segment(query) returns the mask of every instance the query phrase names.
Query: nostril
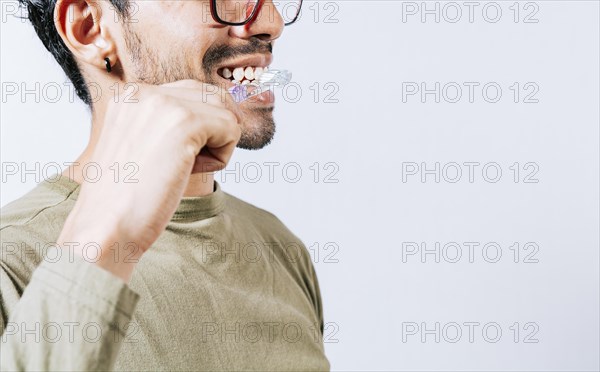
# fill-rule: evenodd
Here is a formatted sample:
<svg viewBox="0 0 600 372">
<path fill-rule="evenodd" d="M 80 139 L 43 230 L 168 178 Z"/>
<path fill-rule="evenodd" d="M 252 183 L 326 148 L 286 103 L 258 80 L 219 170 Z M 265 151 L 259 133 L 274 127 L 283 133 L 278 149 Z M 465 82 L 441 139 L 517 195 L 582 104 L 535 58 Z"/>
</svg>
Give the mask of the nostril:
<svg viewBox="0 0 600 372">
<path fill-rule="evenodd" d="M 273 39 L 272 36 L 272 35 L 265 33 L 261 34 L 255 35 L 252 36 L 255 37 L 262 41 L 269 41 Z M 272 46 L 271 43 L 268 43 L 268 50 L 271 54 L 272 50 Z"/>
</svg>

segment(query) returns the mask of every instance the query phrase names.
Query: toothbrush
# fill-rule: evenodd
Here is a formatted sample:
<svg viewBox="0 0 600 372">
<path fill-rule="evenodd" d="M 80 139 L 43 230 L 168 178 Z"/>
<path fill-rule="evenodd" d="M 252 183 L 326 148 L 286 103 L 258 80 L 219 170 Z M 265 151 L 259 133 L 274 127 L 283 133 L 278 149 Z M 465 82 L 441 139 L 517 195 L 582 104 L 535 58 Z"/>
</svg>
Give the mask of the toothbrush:
<svg viewBox="0 0 600 372">
<path fill-rule="evenodd" d="M 232 96 L 235 102 L 240 103 L 254 96 L 264 92 L 270 90 L 276 86 L 282 86 L 290 82 L 292 74 L 286 70 L 269 70 L 262 73 L 258 80 L 258 84 L 251 83 L 244 85 L 239 84 L 229 89 L 229 92 Z"/>
</svg>

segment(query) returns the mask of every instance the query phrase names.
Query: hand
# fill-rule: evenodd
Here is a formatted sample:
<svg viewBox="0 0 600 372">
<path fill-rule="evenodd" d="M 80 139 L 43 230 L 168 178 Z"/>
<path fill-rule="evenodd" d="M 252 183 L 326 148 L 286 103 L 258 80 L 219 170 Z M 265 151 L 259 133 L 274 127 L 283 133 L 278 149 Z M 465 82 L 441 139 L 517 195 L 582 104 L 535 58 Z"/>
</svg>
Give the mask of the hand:
<svg viewBox="0 0 600 372">
<path fill-rule="evenodd" d="M 66 222 L 58 242 L 78 242 L 82 245 L 91 242 L 99 244 L 103 252 L 98 264 L 127 281 L 134 266 L 115 260 L 116 254 L 105 252 L 107 247 L 122 249 L 126 246 L 137 251 L 119 255 L 137 260 L 163 232 L 179 204 L 191 174 L 198 172 L 216 171 L 224 168 L 230 159 L 241 134 L 239 109 L 231 98 L 217 87 L 191 80 L 185 80 L 159 86 L 141 85 L 136 97 L 137 103 L 109 103 L 101 132 L 90 161 L 99 165 L 103 175 L 97 182 L 83 182 L 77 201 Z M 137 183 L 115 182 L 110 171 L 111 165 L 133 163 L 139 168 L 135 176 Z"/>
</svg>

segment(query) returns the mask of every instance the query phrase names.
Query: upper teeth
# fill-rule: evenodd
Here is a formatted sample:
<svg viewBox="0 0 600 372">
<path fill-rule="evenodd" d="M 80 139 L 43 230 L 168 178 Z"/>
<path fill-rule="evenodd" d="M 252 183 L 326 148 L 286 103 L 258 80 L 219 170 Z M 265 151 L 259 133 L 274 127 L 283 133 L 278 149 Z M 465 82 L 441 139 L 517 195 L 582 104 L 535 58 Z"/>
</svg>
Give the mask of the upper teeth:
<svg viewBox="0 0 600 372">
<path fill-rule="evenodd" d="M 263 68 L 261 67 L 257 67 L 254 71 L 254 78 L 258 80 L 262 74 L 263 72 Z"/>
<path fill-rule="evenodd" d="M 268 70 L 268 67 L 263 68 L 261 67 L 255 67 L 250 66 L 246 67 L 238 67 L 233 69 L 233 71 L 229 68 L 224 68 L 222 72 L 222 76 L 227 79 L 237 82 L 247 81 L 258 80 L 262 74 Z"/>
<path fill-rule="evenodd" d="M 254 78 L 254 69 L 251 67 L 246 67 L 245 71 L 244 69 L 244 74 L 245 78 L 249 80 L 253 80 Z"/>
<path fill-rule="evenodd" d="M 244 77 L 245 76 L 244 69 L 240 67 L 233 69 L 233 78 L 236 80 L 241 81 Z"/>
</svg>

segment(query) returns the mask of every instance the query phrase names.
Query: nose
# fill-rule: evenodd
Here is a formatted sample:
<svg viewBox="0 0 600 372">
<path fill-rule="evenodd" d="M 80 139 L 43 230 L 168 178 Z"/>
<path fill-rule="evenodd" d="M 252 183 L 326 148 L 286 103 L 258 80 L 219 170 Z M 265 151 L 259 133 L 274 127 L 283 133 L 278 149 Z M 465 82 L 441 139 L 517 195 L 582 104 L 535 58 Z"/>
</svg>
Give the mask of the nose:
<svg viewBox="0 0 600 372">
<path fill-rule="evenodd" d="M 248 39 L 255 37 L 265 41 L 272 41 L 281 36 L 284 28 L 284 20 L 274 4 L 272 0 L 258 0 L 257 10 L 254 16 L 247 24 L 240 26 L 234 26 L 230 27 L 230 34 L 232 36 L 244 39 Z"/>
</svg>

